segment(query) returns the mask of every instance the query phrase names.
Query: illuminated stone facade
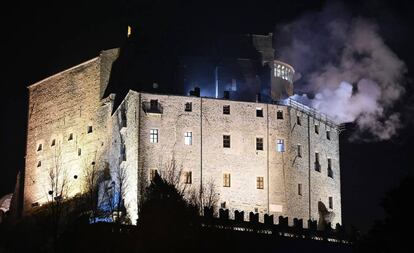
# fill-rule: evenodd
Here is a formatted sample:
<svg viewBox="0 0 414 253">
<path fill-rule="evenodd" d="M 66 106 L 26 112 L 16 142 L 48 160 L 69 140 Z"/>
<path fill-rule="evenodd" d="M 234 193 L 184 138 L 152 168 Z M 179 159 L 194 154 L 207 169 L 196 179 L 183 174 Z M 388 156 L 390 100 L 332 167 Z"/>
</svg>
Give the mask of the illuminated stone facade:
<svg viewBox="0 0 414 253">
<path fill-rule="evenodd" d="M 322 203 L 335 214 L 332 223 L 341 223 L 341 208 L 339 150 L 339 132 L 337 126 L 311 109 L 288 100 L 276 104 L 247 102 L 191 96 L 162 95 L 130 91 L 117 108 L 113 108 L 114 93 L 106 98 L 101 98 L 109 76 L 110 65 L 115 58 L 116 51 L 104 51 L 99 57 L 30 86 L 29 120 L 25 183 L 25 210 L 30 209 L 33 203 L 44 203 L 47 199 L 47 172 L 53 161 L 57 147 L 61 147 L 62 165 L 66 170 L 71 183 L 69 196 L 82 192 L 82 169 L 91 165 L 102 167 L 109 165 L 112 174 L 121 169 L 126 172 L 127 188 L 123 197 L 131 220 L 135 222 L 138 216 L 140 190 L 150 179 L 151 170 L 163 170 L 165 164 L 173 159 L 186 176 L 191 172 L 188 188 L 200 189 L 200 185 L 213 182 L 219 198 L 219 207 L 254 212 L 317 220 L 321 217 L 317 203 Z M 67 140 L 72 132 L 74 140 Z M 56 140 L 55 146 L 51 146 L 52 140 Z M 41 143 L 43 150 L 37 151 Z"/>
</svg>

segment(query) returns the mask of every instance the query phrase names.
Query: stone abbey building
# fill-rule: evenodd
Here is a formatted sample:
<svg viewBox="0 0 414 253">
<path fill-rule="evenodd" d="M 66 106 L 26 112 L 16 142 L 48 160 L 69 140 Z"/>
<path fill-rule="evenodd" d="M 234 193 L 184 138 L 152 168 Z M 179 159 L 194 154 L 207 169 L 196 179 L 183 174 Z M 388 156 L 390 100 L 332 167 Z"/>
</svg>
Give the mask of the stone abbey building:
<svg viewBox="0 0 414 253">
<path fill-rule="evenodd" d="M 24 213 L 50 200 L 50 169 L 59 167 L 65 176 L 68 187 L 64 197 L 70 197 L 84 191 L 84 170 L 92 165 L 100 169 L 109 168 L 112 174 L 121 169 L 126 172 L 127 188 L 123 196 L 128 214 L 134 223 L 138 217 L 140 188 L 155 172 L 163 169 L 165 163 L 173 159 L 181 167 L 183 183 L 194 189 L 199 189 L 208 182 L 213 182 L 219 200 L 218 207 L 254 212 L 317 220 L 321 218 L 321 204 L 332 214 L 332 224 L 341 223 L 341 208 L 339 146 L 339 128 L 334 122 L 310 108 L 284 97 L 292 95 L 294 69 L 289 65 L 274 59 L 274 50 L 268 45 L 269 37 L 255 35 L 249 37 L 257 49 L 260 64 L 268 69 L 260 75 L 267 75 L 268 89 L 261 89 L 248 58 L 229 61 L 222 68 L 235 65 L 240 66 L 244 75 L 225 82 L 218 79 L 217 68 L 213 72 L 213 96 L 203 96 L 203 89 L 196 89 L 189 95 L 175 95 L 158 92 L 156 82 L 152 91 L 129 90 L 125 96 L 121 97 L 114 93 L 107 94 L 112 65 L 119 55 L 119 49 L 103 51 L 99 56 L 29 86 L 28 128 L 25 172 L 24 177 Z M 243 84 L 253 88 L 253 95 L 248 99 L 238 97 L 237 92 L 242 90 Z M 266 94 L 272 99 L 264 102 Z"/>
</svg>

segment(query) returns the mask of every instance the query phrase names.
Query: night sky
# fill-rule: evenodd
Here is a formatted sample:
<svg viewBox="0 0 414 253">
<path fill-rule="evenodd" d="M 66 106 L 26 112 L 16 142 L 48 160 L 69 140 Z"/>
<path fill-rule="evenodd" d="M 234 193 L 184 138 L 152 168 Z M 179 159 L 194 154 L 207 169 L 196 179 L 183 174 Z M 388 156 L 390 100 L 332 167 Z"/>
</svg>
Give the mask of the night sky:
<svg viewBox="0 0 414 253">
<path fill-rule="evenodd" d="M 265 33 L 274 31 L 275 25 L 291 21 L 309 11 L 318 11 L 325 5 L 325 1 L 237 1 L 187 1 L 90 1 L 73 0 L 69 1 L 13 1 L 12 6 L 2 7 L 0 13 L 2 37 L 0 41 L 2 62 L 1 74 L 2 100 L 1 112 L 2 116 L 1 133 L 2 161 L 0 167 L 0 197 L 13 191 L 17 170 L 24 168 L 25 141 L 27 114 L 27 86 L 46 77 L 96 56 L 101 50 L 122 46 L 126 40 L 126 28 L 129 23 L 134 27 L 137 43 L 140 35 L 144 38 L 154 38 L 162 35 L 179 38 L 191 50 L 196 50 L 202 45 L 204 37 L 227 33 Z M 405 86 L 407 92 L 394 109 L 401 113 L 404 125 L 398 136 L 388 141 L 364 143 L 349 143 L 348 139 L 355 127 L 350 123 L 341 136 L 341 173 L 343 220 L 345 225 L 353 225 L 366 231 L 375 219 L 381 218 L 383 214 L 379 203 L 385 192 L 391 188 L 398 185 L 402 178 L 414 172 L 414 152 L 410 150 L 414 144 L 413 121 L 414 109 L 413 74 L 411 70 L 414 66 L 414 44 L 411 40 L 413 23 L 410 1 L 366 1 L 362 4 L 357 1 L 347 1 L 346 6 L 353 16 L 361 16 L 373 19 L 378 23 L 381 35 L 388 46 L 406 63 L 408 70 Z"/>
</svg>

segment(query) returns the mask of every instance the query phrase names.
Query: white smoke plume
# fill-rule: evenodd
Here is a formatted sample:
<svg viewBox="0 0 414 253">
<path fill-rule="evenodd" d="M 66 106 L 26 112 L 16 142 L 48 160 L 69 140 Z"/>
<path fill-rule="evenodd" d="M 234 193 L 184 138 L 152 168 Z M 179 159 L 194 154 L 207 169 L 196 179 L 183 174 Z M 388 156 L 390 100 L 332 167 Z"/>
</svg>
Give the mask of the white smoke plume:
<svg viewBox="0 0 414 253">
<path fill-rule="evenodd" d="M 279 27 L 277 33 L 280 38 L 287 35 L 288 41 L 276 41 L 281 49 L 277 54 L 281 60 L 291 63 L 300 74 L 301 78 L 295 83 L 296 92 L 313 94 L 312 98 L 295 95 L 294 99 L 298 99 L 326 114 L 339 123 L 356 122 L 357 130 L 353 137 L 355 139 L 361 137 L 363 133 L 370 133 L 370 140 L 388 140 L 397 134 L 398 129 L 402 127 L 399 114 L 392 111 L 393 106 L 404 93 L 405 89 L 403 85 L 406 66 L 384 42 L 379 33 L 379 27 L 372 21 L 361 18 L 353 18 L 346 14 L 342 5 L 327 6 L 327 7 L 319 13 L 310 13 L 291 23 Z"/>
</svg>

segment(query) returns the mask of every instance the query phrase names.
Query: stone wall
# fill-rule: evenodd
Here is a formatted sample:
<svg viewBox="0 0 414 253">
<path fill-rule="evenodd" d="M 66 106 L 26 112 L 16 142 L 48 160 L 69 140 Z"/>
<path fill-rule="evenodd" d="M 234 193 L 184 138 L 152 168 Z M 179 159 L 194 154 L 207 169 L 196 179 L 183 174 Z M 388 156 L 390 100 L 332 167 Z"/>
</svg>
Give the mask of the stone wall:
<svg viewBox="0 0 414 253">
<path fill-rule="evenodd" d="M 24 212 L 29 211 L 32 205 L 40 205 L 48 201 L 51 196 L 48 192 L 52 190 L 50 173 L 53 169 L 60 182 L 66 181 L 62 197 L 70 197 L 82 192 L 84 179 L 84 170 L 93 166 L 102 167 L 105 161 L 108 136 L 108 122 L 111 110 L 111 104 L 101 98 L 103 91 L 106 87 L 111 65 L 117 55 L 117 49 L 102 52 L 100 56 L 38 82 L 29 87 L 29 100 L 27 141 L 24 186 Z"/>
</svg>

